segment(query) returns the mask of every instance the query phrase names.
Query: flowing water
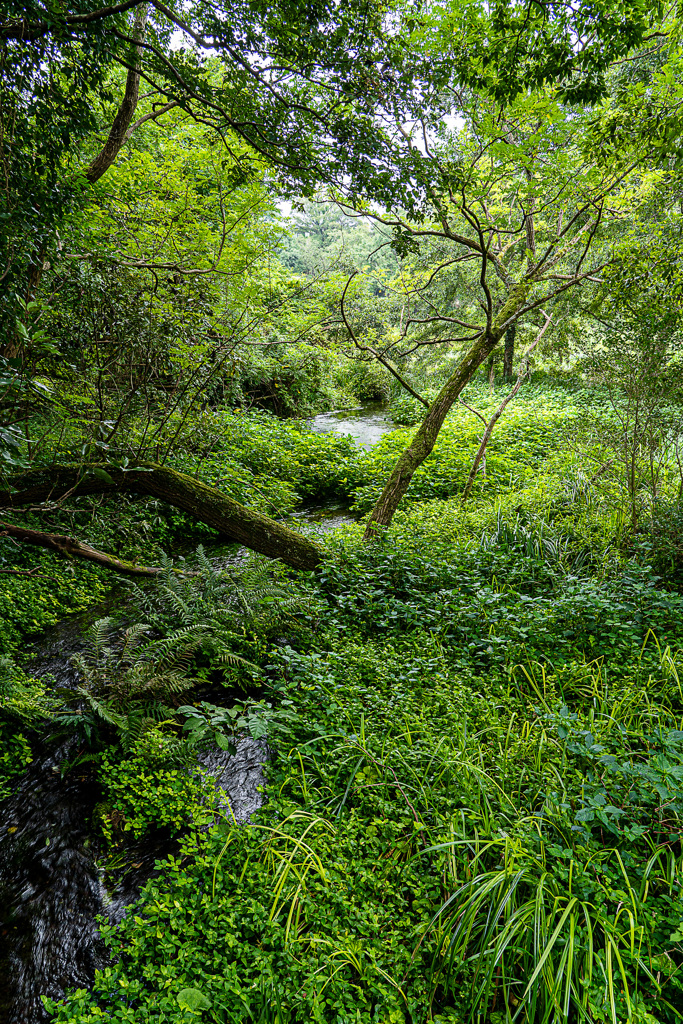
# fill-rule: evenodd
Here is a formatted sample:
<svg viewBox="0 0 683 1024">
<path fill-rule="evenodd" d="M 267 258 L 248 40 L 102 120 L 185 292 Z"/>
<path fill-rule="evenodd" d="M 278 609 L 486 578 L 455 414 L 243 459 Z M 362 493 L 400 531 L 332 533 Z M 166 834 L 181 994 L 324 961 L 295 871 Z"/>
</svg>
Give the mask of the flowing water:
<svg viewBox="0 0 683 1024">
<path fill-rule="evenodd" d="M 385 403 L 379 402 L 372 402 L 351 410 L 339 410 L 322 414 L 312 418 L 309 422 L 313 431 L 321 433 L 328 432 L 351 436 L 361 447 L 368 449 L 376 445 L 382 435 L 394 428 Z"/>
<path fill-rule="evenodd" d="M 106 962 L 95 918 L 102 913 L 114 922 L 120 921 L 144 884 L 155 872 L 155 862 L 173 851 L 166 836 L 153 837 L 128 852 L 129 866 L 112 889 L 108 889 L 97 861 L 97 839 L 89 822 L 101 794 L 94 772 L 85 765 L 63 773 L 63 764 L 75 755 L 72 741 L 48 744 L 34 752 L 34 758 L 14 794 L 0 806 L 0 1024 L 45 1024 L 49 1019 L 42 1005 L 41 993 L 59 999 L 67 989 L 89 986 L 95 970 Z M 264 742 L 242 737 L 234 756 L 216 749 L 199 759 L 227 796 L 236 819 L 245 823 L 261 804 L 267 751 Z M 118 587 L 97 607 L 61 622 L 34 644 L 35 654 L 29 668 L 36 675 L 52 675 L 56 686 L 71 688 L 78 682 L 70 658 L 84 646 L 83 634 L 94 621 L 123 607 L 128 592 Z M 371 448 L 392 426 L 384 406 L 375 402 L 357 409 L 323 414 L 309 421 L 313 430 L 351 435 L 362 447 Z M 323 533 L 353 519 L 346 508 L 332 503 L 307 509 L 295 518 L 312 523 Z M 212 553 L 217 564 L 240 561 L 244 550 L 222 544 Z"/>
</svg>

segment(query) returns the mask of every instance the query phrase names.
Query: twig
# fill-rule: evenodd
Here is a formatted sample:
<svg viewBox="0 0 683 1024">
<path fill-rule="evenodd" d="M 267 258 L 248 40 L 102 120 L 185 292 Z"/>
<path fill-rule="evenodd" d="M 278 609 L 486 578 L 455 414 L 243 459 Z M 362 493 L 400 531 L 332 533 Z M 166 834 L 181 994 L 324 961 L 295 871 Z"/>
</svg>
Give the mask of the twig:
<svg viewBox="0 0 683 1024">
<path fill-rule="evenodd" d="M 353 330 L 346 316 L 344 305 L 346 293 L 351 282 L 358 272 L 357 270 L 348 279 L 341 298 L 340 305 L 341 313 L 345 326 L 355 345 L 359 350 L 368 352 L 382 364 L 399 382 L 407 391 L 429 410 L 431 404 L 412 388 L 389 361 L 369 345 L 360 343 L 357 339 Z"/>
<path fill-rule="evenodd" d="M 594 474 L 587 482 L 587 485 L 591 485 L 613 465 L 615 458 L 611 458 L 600 466 L 600 467 Z"/>
<path fill-rule="evenodd" d="M 9 569 L 0 569 L 0 574 L 8 574 L 32 578 L 39 578 L 48 580 L 52 580 L 55 578 L 41 573 L 36 569 L 29 570 Z"/>
<path fill-rule="evenodd" d="M 542 311 L 546 317 L 546 322 L 537 335 L 534 341 L 524 354 L 516 382 L 513 388 L 500 405 L 487 424 L 478 450 L 475 456 L 461 499 L 463 503 L 468 500 L 481 463 L 485 455 L 486 449 L 496 423 L 504 411 L 509 402 L 515 397 L 528 373 L 529 369 L 529 357 L 531 353 L 539 343 L 552 320 L 545 311 Z M 478 414 L 483 421 L 482 415 Z"/>
</svg>

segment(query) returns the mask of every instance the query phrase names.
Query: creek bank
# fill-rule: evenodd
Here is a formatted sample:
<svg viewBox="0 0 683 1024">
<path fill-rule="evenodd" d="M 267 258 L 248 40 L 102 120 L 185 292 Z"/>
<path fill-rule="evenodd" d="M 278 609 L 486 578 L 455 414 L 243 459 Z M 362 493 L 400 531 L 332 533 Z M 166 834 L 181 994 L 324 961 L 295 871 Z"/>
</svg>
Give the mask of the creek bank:
<svg viewBox="0 0 683 1024">
<path fill-rule="evenodd" d="M 65 743 L 38 755 L 26 772 L 17 791 L 3 805 L 0 838 L 0 1017 L 4 1024 L 42 1024 L 50 1019 L 43 1009 L 41 994 L 60 999 L 68 989 L 90 986 L 96 969 L 106 966 L 107 958 L 95 918 L 102 914 L 113 923 L 119 923 L 145 883 L 154 875 L 156 863 L 174 851 L 174 841 L 162 831 L 126 848 L 126 867 L 117 877 L 114 886 L 109 889 L 98 861 L 98 843 L 90 823 L 102 792 L 96 774 L 87 764 L 61 775 L 61 763 L 74 755 L 73 743 Z M 264 771 L 267 752 L 265 743 L 245 736 L 238 741 L 235 755 L 216 750 L 200 755 L 199 762 L 210 774 L 225 795 L 224 814 L 245 824 L 263 802 Z"/>
<path fill-rule="evenodd" d="M 62 775 L 61 765 L 76 754 L 72 741 L 37 749 L 14 794 L 0 806 L 0 1020 L 5 1024 L 48 1024 L 40 995 L 60 999 L 68 989 L 90 987 L 95 971 L 107 963 L 96 920 L 99 914 L 118 924 L 155 870 L 155 863 L 173 852 L 173 842 L 164 834 L 153 835 L 127 849 L 127 868 L 120 872 L 114 888 L 108 891 L 98 859 L 98 841 L 90 823 L 101 792 L 95 772 L 85 764 Z M 32 644 L 34 654 L 28 667 L 37 676 L 52 676 L 57 687 L 73 688 L 78 680 L 70 659 L 84 647 L 84 633 L 97 619 L 125 609 L 129 591 L 119 585 L 101 602 L 83 613 L 65 619 Z M 198 758 L 227 796 L 226 814 L 242 824 L 263 804 L 265 742 L 242 737 L 234 755 L 215 749 Z M 382 403 L 373 403 L 358 409 L 325 413 L 309 421 L 313 431 L 349 434 L 363 447 L 370 448 L 393 426 Z M 305 523 L 312 532 L 321 535 L 357 518 L 338 502 L 307 506 L 292 517 L 297 526 Z M 210 559 L 218 566 L 236 565 L 248 555 L 246 549 L 220 539 L 206 548 Z"/>
</svg>

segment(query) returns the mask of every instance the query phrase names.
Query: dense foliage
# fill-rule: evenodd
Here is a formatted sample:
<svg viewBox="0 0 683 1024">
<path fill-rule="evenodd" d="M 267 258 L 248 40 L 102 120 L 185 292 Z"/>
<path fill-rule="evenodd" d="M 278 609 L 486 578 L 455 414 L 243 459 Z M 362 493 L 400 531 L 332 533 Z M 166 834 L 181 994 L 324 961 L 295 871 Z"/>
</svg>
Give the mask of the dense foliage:
<svg viewBox="0 0 683 1024">
<path fill-rule="evenodd" d="M 13 796 L 41 763 L 54 769 L 30 799 L 89 789 L 81 855 L 111 892 L 146 874 L 123 920 L 100 922 L 106 954 L 88 985 L 45 1000 L 45 1022 L 413 1024 L 670 1024 L 683 1018 L 683 310 L 680 5 L 530 2 L 308 2 L 45 4 L 0 5 L 0 799 Z M 235 765 L 246 747 L 265 762 L 261 808 L 239 821 L 216 765 Z M 77 613 L 82 635 L 62 684 L 31 660 L 51 627 Z M 381 438 L 360 445 L 332 415 L 378 415 L 385 414 Z M 0 845 L 27 842 L 0 813 Z M 30 951 L 0 955 L 0 983 Z M 49 881 L 58 892 L 59 845 Z"/>
<path fill-rule="evenodd" d="M 575 577 L 541 556 L 502 543 L 477 551 L 429 546 L 341 553 L 313 586 L 314 605 L 290 630 L 289 642 L 265 653 L 266 697 L 263 710 L 275 756 L 268 770 L 268 802 L 249 829 L 225 823 L 184 843 L 182 859 L 168 861 L 160 878 L 148 884 L 136 912 L 118 929 L 104 929 L 116 961 L 99 976 L 92 997 L 80 992 L 56 1015 L 58 1020 L 137 1019 L 186 1020 L 183 992 L 197 990 L 209 1019 L 426 1020 L 430 1014 L 456 1022 L 479 1012 L 495 1022 L 524 1003 L 542 1020 L 559 1000 L 585 1008 L 591 1019 L 677 1020 L 682 1005 L 678 977 L 680 785 L 683 769 L 680 722 L 681 597 L 658 589 L 650 571 L 633 565 L 604 580 Z M 173 806 L 161 783 L 156 804 L 168 814 Z"/>
<path fill-rule="evenodd" d="M 559 1003 L 594 1020 L 675 1021 L 680 1016 L 680 810 L 683 761 L 681 710 L 682 598 L 675 588 L 681 561 L 661 559 L 655 572 L 656 504 L 641 487 L 638 533 L 631 533 L 627 484 L 616 462 L 590 485 L 591 465 L 605 460 L 583 424 L 611 417 L 607 394 L 544 378 L 525 387 L 494 435 L 485 476 L 464 507 L 457 498 L 479 438 L 467 408 L 456 410 L 384 545 L 367 550 L 351 523 L 334 543 L 332 559 L 313 578 L 273 572 L 264 563 L 226 575 L 201 556 L 199 577 L 176 578 L 169 562 L 162 583 L 138 591 L 139 613 L 186 663 L 185 683 L 212 687 L 205 700 L 169 705 L 168 670 L 148 700 L 129 681 L 148 678 L 125 650 L 95 691 L 96 646 L 83 669 L 84 686 L 108 703 L 82 717 L 103 790 L 94 826 L 113 854 L 153 830 L 186 831 L 181 850 L 144 889 L 137 909 L 118 928 L 103 928 L 114 960 L 97 978 L 92 993 L 78 992 L 54 1011 L 58 1020 L 220 1020 L 469 1020 L 475 1015 L 495 1023 L 523 1007 L 533 1019 L 548 1019 Z M 364 454 L 349 440 L 314 434 L 262 414 L 243 418 L 224 456 L 283 477 L 302 494 L 364 497 L 404 427 Z M 237 826 L 191 758 L 197 743 L 229 746 L 244 729 L 268 737 L 267 802 L 249 827 Z M 675 503 L 679 485 L 675 462 L 668 466 L 658 500 Z M 484 413 L 499 402 L 483 381 L 467 398 Z M 143 642 L 140 665 L 159 663 L 154 639 Z M 247 698 L 225 700 L 237 685 Z"/>
</svg>

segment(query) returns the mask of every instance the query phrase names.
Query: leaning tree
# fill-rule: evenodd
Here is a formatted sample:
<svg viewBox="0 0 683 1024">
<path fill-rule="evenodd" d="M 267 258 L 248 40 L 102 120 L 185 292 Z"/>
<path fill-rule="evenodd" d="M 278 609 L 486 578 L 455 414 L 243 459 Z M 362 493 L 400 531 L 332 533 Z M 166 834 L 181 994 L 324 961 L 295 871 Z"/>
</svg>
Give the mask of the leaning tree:
<svg viewBox="0 0 683 1024">
<path fill-rule="evenodd" d="M 652 162 L 672 156 L 673 125 L 680 128 L 677 26 L 675 20 L 656 25 L 641 4 L 626 12 L 617 5 L 583 6 L 574 12 L 562 5 L 494 4 L 487 15 L 477 4 L 462 9 L 456 4 L 420 18 L 406 17 L 410 54 L 421 53 L 427 68 L 416 75 L 411 89 L 398 74 L 387 84 L 384 102 L 384 128 L 392 140 L 395 177 L 406 184 L 401 210 L 387 192 L 385 209 L 336 197 L 352 211 L 373 218 L 393 231 L 395 249 L 404 255 L 429 250 L 428 272 L 407 279 L 401 326 L 374 353 L 427 409 L 409 447 L 400 456 L 371 514 L 365 539 L 388 526 L 418 467 L 431 452 L 446 415 L 483 362 L 505 338 L 509 364 L 516 325 L 544 326 L 559 303 L 574 289 L 603 285 L 603 273 L 619 260 L 625 233 L 627 248 L 644 226 L 633 215 L 633 197 Z M 459 354 L 454 371 L 431 403 L 416 393 L 395 367 L 422 346 L 445 345 Z M 622 89 L 623 70 L 644 61 L 650 70 L 647 88 Z M 368 348 L 358 337 L 342 300 L 342 319 L 359 348 Z"/>
<path fill-rule="evenodd" d="M 58 258 L 58 223 L 113 163 L 130 132 L 177 107 L 212 130 L 228 148 L 233 137 L 243 143 L 238 162 L 245 177 L 250 174 L 249 152 L 272 167 L 283 187 L 299 195 L 326 184 L 352 209 L 362 209 L 392 227 L 397 253 L 437 239 L 450 249 L 437 275 L 459 265 L 475 269 L 479 307 L 435 312 L 435 320 L 465 352 L 454 374 L 431 404 L 412 444 L 399 461 L 371 517 L 369 532 L 388 524 L 417 467 L 430 452 L 448 410 L 476 369 L 511 327 L 601 271 L 610 234 L 620 217 L 619 197 L 637 161 L 602 161 L 581 144 L 590 106 L 605 93 L 605 74 L 613 60 L 623 58 L 647 34 L 651 14 L 642 0 L 625 8 L 611 0 L 577 8 L 552 2 L 451 3 L 445 8 L 362 0 L 353 3 L 241 0 L 226 5 L 165 4 L 157 0 L 130 0 L 104 8 L 85 0 L 70 5 L 6 4 L 0 9 L 0 129 L 3 141 L 5 213 L 0 227 L 2 307 L 9 343 L 1 370 L 9 375 L 21 357 L 21 340 L 10 336 L 17 305 L 29 299 L 52 252 Z M 69 494 L 106 490 L 163 491 L 164 499 L 202 515 L 201 502 L 187 497 L 185 481 L 164 479 L 161 467 L 43 467 L 40 479 L 9 473 L 3 495 L 5 508 L 59 501 Z M 222 511 L 217 527 L 257 548 L 299 564 L 315 564 L 321 553 L 312 544 L 303 557 L 289 555 L 278 524 L 236 525 L 245 510 Z M 116 65 L 126 73 L 122 99 L 107 98 L 113 116 L 99 148 L 88 152 L 96 108 Z M 408 317 L 405 334 L 425 326 Z M 207 510 L 216 496 L 202 495 Z M 267 541 L 253 538 L 263 528 Z"/>
</svg>

